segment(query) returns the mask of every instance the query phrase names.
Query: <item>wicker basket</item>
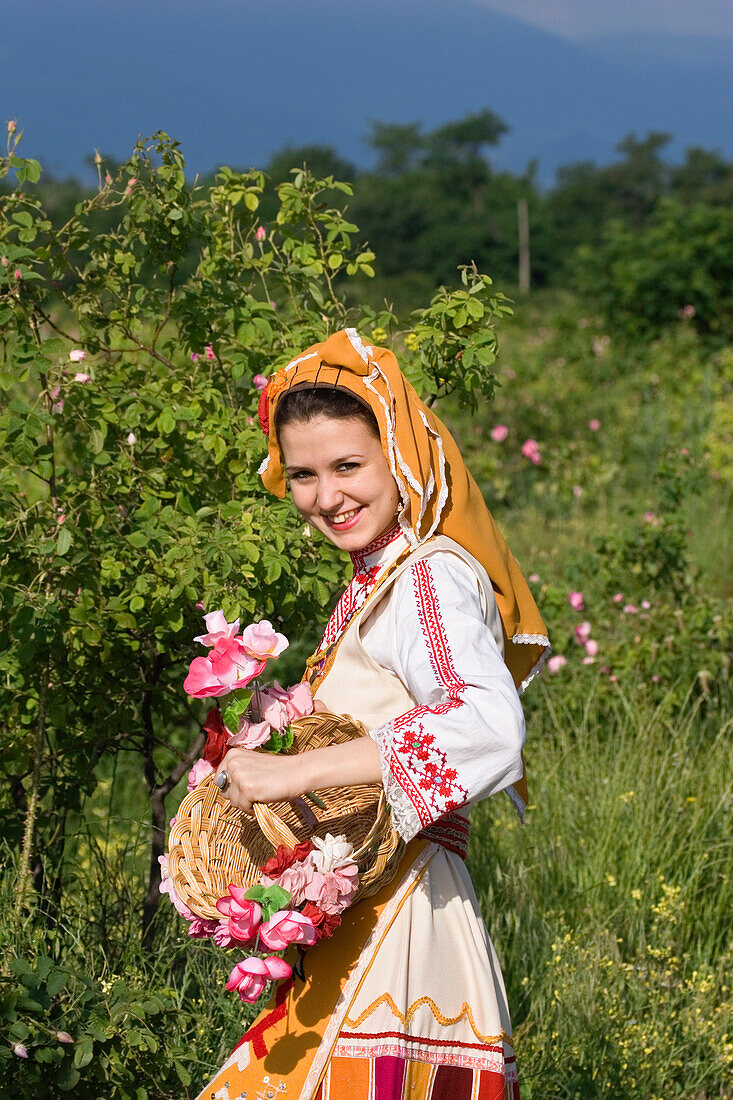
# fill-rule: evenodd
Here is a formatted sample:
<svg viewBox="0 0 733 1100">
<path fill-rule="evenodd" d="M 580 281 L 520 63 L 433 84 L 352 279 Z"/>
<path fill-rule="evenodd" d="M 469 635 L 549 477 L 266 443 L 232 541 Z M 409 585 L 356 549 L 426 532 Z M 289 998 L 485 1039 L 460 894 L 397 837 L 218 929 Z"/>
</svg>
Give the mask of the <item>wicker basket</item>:
<svg viewBox="0 0 733 1100">
<path fill-rule="evenodd" d="M 360 868 L 360 884 L 355 900 L 375 892 L 395 874 L 404 846 L 394 829 L 381 785 L 365 785 L 319 790 L 318 795 L 326 809 L 314 805 L 304 798 L 288 802 L 255 805 L 251 816 L 236 808 L 219 791 L 212 774 L 183 799 L 169 837 L 169 870 L 177 894 L 198 917 L 219 918 L 216 901 L 227 895 L 230 882 L 246 889 L 259 881 L 262 865 L 281 843 L 289 847 L 315 836 L 344 835 L 354 848 L 354 858 Z M 351 717 L 319 712 L 293 722 L 295 737 L 290 753 L 298 753 L 345 742 L 367 734 L 364 726 Z"/>
</svg>

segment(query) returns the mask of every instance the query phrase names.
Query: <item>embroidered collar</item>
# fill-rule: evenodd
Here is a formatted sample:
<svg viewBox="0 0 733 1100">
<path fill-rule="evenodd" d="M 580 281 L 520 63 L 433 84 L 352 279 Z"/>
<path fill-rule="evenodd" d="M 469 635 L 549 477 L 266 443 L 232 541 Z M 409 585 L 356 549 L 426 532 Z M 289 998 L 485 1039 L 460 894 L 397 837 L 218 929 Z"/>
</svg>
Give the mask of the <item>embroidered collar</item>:
<svg viewBox="0 0 733 1100">
<path fill-rule="evenodd" d="M 350 553 L 354 575 L 361 574 L 370 574 L 374 576 L 386 565 L 396 558 L 409 544 L 397 522 L 393 527 L 375 539 L 363 549 Z"/>
</svg>

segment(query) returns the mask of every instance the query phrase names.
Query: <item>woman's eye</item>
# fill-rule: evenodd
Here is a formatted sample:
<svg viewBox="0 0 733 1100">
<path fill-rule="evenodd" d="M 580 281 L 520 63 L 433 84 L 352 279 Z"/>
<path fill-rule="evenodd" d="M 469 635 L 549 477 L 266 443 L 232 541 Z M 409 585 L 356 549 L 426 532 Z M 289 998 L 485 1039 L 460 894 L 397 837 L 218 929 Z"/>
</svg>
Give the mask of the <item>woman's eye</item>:
<svg viewBox="0 0 733 1100">
<path fill-rule="evenodd" d="M 343 463 L 339 466 L 339 470 L 344 471 L 348 471 L 360 468 L 359 467 L 359 463 L 355 462 L 347 462 Z"/>
<path fill-rule="evenodd" d="M 291 481 L 302 481 L 307 479 L 313 476 L 310 471 L 305 470 L 297 471 L 289 475 Z"/>
</svg>

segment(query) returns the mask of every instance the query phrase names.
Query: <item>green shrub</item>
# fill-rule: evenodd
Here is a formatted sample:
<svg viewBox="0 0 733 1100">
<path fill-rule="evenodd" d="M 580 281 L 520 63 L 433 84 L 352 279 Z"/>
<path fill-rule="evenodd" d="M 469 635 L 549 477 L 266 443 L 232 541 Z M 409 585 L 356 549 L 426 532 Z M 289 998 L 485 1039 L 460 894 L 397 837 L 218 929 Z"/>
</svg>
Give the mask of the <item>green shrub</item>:
<svg viewBox="0 0 733 1100">
<path fill-rule="evenodd" d="M 583 246 L 577 251 L 575 267 L 578 288 L 601 314 L 612 331 L 628 337 L 653 337 L 682 317 L 701 333 L 721 337 L 733 336 L 733 211 L 726 207 L 714 207 L 701 204 L 686 205 L 670 197 L 660 201 L 641 230 L 616 221 L 609 224 L 598 247 Z"/>
</svg>

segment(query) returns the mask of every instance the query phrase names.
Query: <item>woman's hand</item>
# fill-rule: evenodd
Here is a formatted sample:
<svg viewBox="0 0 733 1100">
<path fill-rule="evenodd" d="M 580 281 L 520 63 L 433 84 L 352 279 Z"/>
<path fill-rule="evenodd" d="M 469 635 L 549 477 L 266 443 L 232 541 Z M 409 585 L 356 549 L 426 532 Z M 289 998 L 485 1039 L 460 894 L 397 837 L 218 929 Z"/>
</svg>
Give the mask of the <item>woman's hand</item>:
<svg viewBox="0 0 733 1100">
<path fill-rule="evenodd" d="M 290 756 L 236 748 L 229 750 L 218 772 L 227 771 L 230 782 L 224 794 L 237 807 L 250 814 L 253 803 L 287 801 L 326 787 L 344 787 L 382 782 L 378 748 L 370 737 L 359 737 L 352 741 Z"/>
<path fill-rule="evenodd" d="M 229 778 L 229 785 L 224 793 L 233 805 L 247 813 L 251 813 L 253 803 L 287 801 L 303 794 L 299 781 L 299 774 L 302 770 L 299 757 L 259 752 L 234 747 L 228 751 L 219 771 L 226 771 Z"/>
</svg>

